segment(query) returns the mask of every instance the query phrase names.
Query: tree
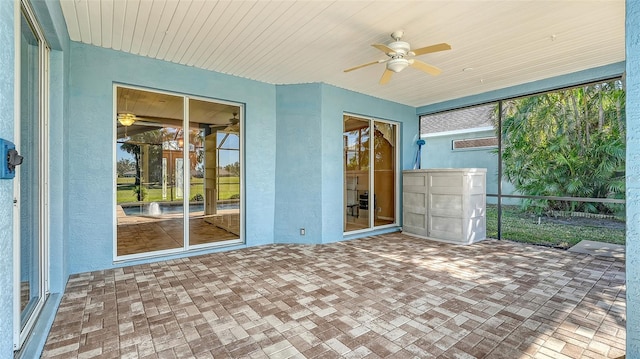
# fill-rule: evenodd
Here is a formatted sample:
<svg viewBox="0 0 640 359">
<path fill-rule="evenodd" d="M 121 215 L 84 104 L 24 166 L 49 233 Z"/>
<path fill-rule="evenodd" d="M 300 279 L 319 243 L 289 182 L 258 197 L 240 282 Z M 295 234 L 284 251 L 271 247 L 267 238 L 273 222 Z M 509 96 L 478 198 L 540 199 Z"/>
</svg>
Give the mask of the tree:
<svg viewBox="0 0 640 359">
<path fill-rule="evenodd" d="M 129 159 L 123 158 L 119 160 L 118 159 L 116 169 L 118 178 L 119 177 L 123 177 L 129 172 L 135 170 L 135 166 L 133 162 Z"/>
<path fill-rule="evenodd" d="M 235 176 L 239 177 L 240 175 L 240 164 L 237 160 L 236 162 L 229 164 L 224 167 L 228 172 L 230 174 L 233 176 Z"/>
<path fill-rule="evenodd" d="M 141 181 L 141 168 L 140 164 L 143 146 L 146 147 L 150 158 L 149 173 L 145 174 L 147 180 L 156 179 L 160 179 L 162 175 L 162 169 L 160 164 L 162 159 L 163 142 L 164 143 L 175 137 L 176 129 L 168 128 L 162 128 L 155 130 L 147 131 L 130 136 L 125 142 L 121 143 L 121 149 L 132 155 L 134 159 L 135 176 L 134 189 L 138 201 L 144 200 L 144 192 Z"/>
<path fill-rule="evenodd" d="M 348 171 L 357 171 L 369 169 L 369 132 L 370 132 L 368 124 L 362 127 L 345 132 L 348 141 L 346 165 Z"/>
<path fill-rule="evenodd" d="M 624 198 L 625 136 L 624 91 L 620 80 L 601 83 L 503 102 L 502 142 L 503 173 L 519 192 L 526 195 L 545 196 L 564 196 L 598 198 Z M 524 201 L 525 208 L 539 212 L 552 209 L 606 213 L 616 212 L 619 208 L 615 205 L 554 201 L 535 201 Z"/>
</svg>

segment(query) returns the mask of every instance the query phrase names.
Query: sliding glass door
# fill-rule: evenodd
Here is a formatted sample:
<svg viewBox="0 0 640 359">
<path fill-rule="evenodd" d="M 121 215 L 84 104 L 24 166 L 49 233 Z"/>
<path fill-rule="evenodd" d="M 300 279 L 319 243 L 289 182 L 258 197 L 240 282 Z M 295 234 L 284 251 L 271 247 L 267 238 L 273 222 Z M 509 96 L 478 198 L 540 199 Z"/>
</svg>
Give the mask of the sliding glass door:
<svg viewBox="0 0 640 359">
<path fill-rule="evenodd" d="M 397 180 L 398 176 L 397 124 L 389 122 L 348 115 L 344 115 L 344 128 L 343 132 L 344 150 L 344 232 L 363 230 L 396 224 L 397 214 Z"/>
<path fill-rule="evenodd" d="M 153 254 L 170 253 L 208 245 L 240 242 L 240 181 L 240 129 L 241 107 L 234 104 L 122 86 L 115 86 L 116 116 L 115 195 L 116 241 L 114 258 L 124 259 Z"/>
<path fill-rule="evenodd" d="M 49 50 L 28 3 L 22 3 L 21 10 L 19 53 L 20 61 L 18 86 L 19 90 L 19 113 L 15 124 L 16 132 L 15 141 L 16 149 L 23 158 L 23 163 L 16 167 L 16 175 L 14 185 L 14 229 L 15 243 L 14 312 L 14 349 L 18 351 L 26 339 L 48 295 L 48 155 L 48 83 Z"/>
</svg>

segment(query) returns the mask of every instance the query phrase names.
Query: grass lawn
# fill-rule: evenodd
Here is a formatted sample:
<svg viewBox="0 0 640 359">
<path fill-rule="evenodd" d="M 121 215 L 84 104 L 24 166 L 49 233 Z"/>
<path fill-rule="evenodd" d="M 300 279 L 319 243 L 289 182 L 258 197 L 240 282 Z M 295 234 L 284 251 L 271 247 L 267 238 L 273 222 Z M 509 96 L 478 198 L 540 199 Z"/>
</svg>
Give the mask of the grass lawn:
<svg viewBox="0 0 640 359">
<path fill-rule="evenodd" d="M 564 248 L 568 248 L 583 240 L 589 240 L 617 244 L 625 244 L 625 225 L 623 221 L 611 219 L 567 218 L 541 217 L 538 225 L 538 216 L 520 212 L 517 207 L 502 206 L 502 239 Z M 487 237 L 497 238 L 497 205 L 487 205 Z"/>
<path fill-rule="evenodd" d="M 240 181 L 238 177 L 221 177 L 217 180 L 219 180 L 219 186 L 218 190 L 220 199 L 231 199 L 234 195 L 239 197 L 240 189 Z"/>
<path fill-rule="evenodd" d="M 125 178 L 119 177 L 117 181 L 118 188 L 117 191 L 117 203 L 133 202 L 137 202 L 137 195 L 134 191 L 135 178 Z M 220 185 L 219 190 L 219 199 L 223 200 L 232 198 L 235 195 L 239 195 L 239 177 L 221 177 L 219 180 Z M 167 198 L 162 199 L 162 188 L 158 186 L 144 188 L 144 202 L 171 200 L 171 188 L 167 186 Z M 191 178 L 190 199 L 199 194 L 203 196 L 204 192 L 203 178 Z"/>
</svg>

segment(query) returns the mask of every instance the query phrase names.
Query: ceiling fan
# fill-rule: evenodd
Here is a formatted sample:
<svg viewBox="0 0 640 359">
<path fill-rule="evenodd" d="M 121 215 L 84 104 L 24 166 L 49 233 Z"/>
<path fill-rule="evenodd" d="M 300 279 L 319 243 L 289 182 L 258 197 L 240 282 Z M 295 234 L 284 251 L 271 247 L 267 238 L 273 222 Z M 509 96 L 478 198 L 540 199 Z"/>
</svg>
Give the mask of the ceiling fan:
<svg viewBox="0 0 640 359">
<path fill-rule="evenodd" d="M 388 58 L 367 63 L 344 70 L 344 72 L 348 72 L 368 66 L 381 63 L 386 63 L 386 68 L 381 78 L 379 83 L 383 85 L 389 82 L 393 73 L 397 73 L 410 66 L 435 76 L 441 73 L 441 69 L 416 59 L 410 58 L 409 57 L 417 56 L 429 53 L 437 52 L 451 49 L 450 45 L 446 43 L 442 43 L 411 50 L 410 44 L 401 40 L 404 33 L 401 29 L 390 34 L 394 41 L 387 45 L 381 44 L 372 44 L 372 46 L 387 54 Z"/>
<path fill-rule="evenodd" d="M 233 112 L 233 117 L 227 121 L 229 121 L 229 125 L 210 125 L 211 128 L 214 129 L 224 132 L 230 132 L 235 133 L 239 132 L 239 121 L 238 114 L 237 112 Z"/>
</svg>

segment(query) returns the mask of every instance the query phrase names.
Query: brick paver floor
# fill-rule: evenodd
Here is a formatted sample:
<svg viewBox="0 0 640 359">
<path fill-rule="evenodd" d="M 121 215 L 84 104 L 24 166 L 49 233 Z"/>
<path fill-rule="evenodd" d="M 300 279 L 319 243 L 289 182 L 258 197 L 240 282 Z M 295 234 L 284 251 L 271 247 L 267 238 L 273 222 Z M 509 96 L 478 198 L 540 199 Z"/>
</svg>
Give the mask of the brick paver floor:
<svg viewBox="0 0 640 359">
<path fill-rule="evenodd" d="M 614 358 L 625 354 L 625 263 L 619 259 L 577 254 L 555 249 L 491 240 L 468 246 L 458 246 L 428 241 L 396 233 L 322 245 L 270 245 L 188 258 L 75 275 L 70 278 L 42 356 L 48 358 L 384 358 Z"/>
</svg>

